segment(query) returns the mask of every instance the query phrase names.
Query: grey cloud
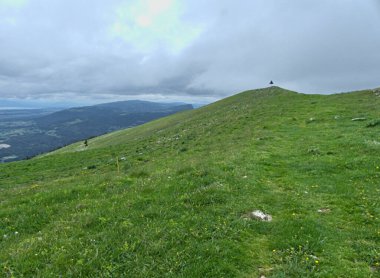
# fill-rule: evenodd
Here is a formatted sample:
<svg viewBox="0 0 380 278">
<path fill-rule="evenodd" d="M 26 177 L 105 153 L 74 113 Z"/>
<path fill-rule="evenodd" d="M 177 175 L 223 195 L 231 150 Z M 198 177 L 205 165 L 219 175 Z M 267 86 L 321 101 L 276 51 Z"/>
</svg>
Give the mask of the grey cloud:
<svg viewBox="0 0 380 278">
<path fill-rule="evenodd" d="M 30 0 L 24 8 L 0 8 L 0 98 L 15 97 L 46 98 L 66 95 L 71 98 L 130 96 L 136 97 L 143 96 L 190 98 L 204 97 L 219 98 L 242 90 L 266 86 L 272 78 L 277 85 L 304 92 L 319 93 L 334 92 L 379 86 L 380 41 L 380 4 L 374 0 L 355 1 L 351 0 L 294 0 L 290 1 L 280 0 L 230 1 L 224 0 L 196 1 L 183 1 L 182 21 L 201 30 L 199 35 L 183 50 L 175 54 L 159 45 L 149 51 L 140 50 L 123 40 L 112 36 L 109 31 L 115 19 L 115 9 L 122 1 L 84 1 L 69 0 L 65 1 Z"/>
<path fill-rule="evenodd" d="M 259 86 L 264 86 L 268 80 L 274 79 L 283 84 L 290 84 L 295 89 L 315 92 L 336 91 L 342 88 L 357 88 L 363 85 L 368 87 L 378 85 L 379 70 L 378 65 L 380 61 L 375 49 L 380 49 L 379 15 L 374 10 L 374 6 L 372 2 L 340 1 L 317 1 L 293 1 L 294 5 L 285 6 L 283 1 L 276 5 L 271 1 L 267 1 L 257 9 L 257 2 L 246 6 L 238 12 L 234 11 L 224 14 L 215 24 L 208 37 L 208 41 L 203 41 L 204 46 L 197 51 L 201 53 L 208 53 L 207 61 L 209 66 L 208 71 L 194 81 L 194 86 L 210 86 L 215 88 L 218 83 L 221 91 L 226 84 L 229 91 L 235 88 L 242 89 Z M 358 79 L 363 71 L 371 73 L 371 77 L 365 85 L 361 82 L 351 83 L 353 74 L 357 73 Z M 239 23 L 230 25 L 239 13 Z M 342 78 L 336 78 L 336 82 L 330 83 L 331 79 L 334 75 Z M 244 25 L 247 20 L 250 24 Z"/>
</svg>

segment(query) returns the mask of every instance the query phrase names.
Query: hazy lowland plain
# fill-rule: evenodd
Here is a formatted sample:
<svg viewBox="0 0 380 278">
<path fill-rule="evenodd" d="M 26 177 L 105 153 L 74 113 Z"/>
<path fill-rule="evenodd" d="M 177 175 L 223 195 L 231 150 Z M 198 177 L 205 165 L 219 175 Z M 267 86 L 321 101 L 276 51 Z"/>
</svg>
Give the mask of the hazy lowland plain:
<svg viewBox="0 0 380 278">
<path fill-rule="evenodd" d="M 380 91 L 372 90 L 330 95 L 306 95 L 274 87 L 241 93 L 198 109 L 179 113 L 136 127 L 112 133 L 89 140 L 87 148 L 82 141 L 35 159 L 0 165 L 0 276 L 7 277 L 242 277 L 375 277 L 380 277 Z M 272 221 L 261 221 L 248 217 L 253 210 L 260 210 L 271 215 Z"/>
<path fill-rule="evenodd" d="M 178 103 L 159 103 L 133 100 L 131 101 L 124 101 L 66 109 L 44 109 L 0 110 L 0 162 L 7 162 L 29 158 L 62 147 L 80 140 L 84 140 L 110 132 L 134 126 L 181 111 L 188 110 L 193 108 L 190 104 Z"/>
</svg>

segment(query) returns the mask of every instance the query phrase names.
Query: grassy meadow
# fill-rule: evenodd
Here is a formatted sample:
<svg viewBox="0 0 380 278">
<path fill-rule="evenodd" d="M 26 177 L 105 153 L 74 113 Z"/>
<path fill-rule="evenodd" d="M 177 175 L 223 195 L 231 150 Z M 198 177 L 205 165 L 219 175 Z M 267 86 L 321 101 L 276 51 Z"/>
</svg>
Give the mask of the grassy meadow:
<svg viewBox="0 0 380 278">
<path fill-rule="evenodd" d="M 380 277 L 380 97 L 371 90 L 333 95 L 305 95 L 274 87 L 241 93 L 196 110 L 183 112 L 133 128 L 90 139 L 86 148 L 82 141 L 35 159 L 0 165 L 0 277 L 261 277 Z M 246 213 L 257 209 L 271 214 L 274 221 L 264 222 L 245 218 Z"/>
</svg>

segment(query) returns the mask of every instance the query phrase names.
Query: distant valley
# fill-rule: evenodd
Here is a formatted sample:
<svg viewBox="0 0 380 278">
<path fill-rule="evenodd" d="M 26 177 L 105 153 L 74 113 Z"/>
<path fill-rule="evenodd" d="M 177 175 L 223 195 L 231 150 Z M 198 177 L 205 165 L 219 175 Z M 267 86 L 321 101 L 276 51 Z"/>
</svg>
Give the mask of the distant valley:
<svg viewBox="0 0 380 278">
<path fill-rule="evenodd" d="M 8 162 L 32 157 L 42 153 L 50 151 L 77 141 L 83 140 L 120 129 L 136 126 L 158 118 L 163 117 L 181 111 L 193 109 L 193 105 L 180 103 L 158 103 L 134 100 L 132 101 L 123 101 L 90 106 L 66 109 L 57 111 L 57 109 L 20 109 L 0 110 L 0 162 Z"/>
</svg>

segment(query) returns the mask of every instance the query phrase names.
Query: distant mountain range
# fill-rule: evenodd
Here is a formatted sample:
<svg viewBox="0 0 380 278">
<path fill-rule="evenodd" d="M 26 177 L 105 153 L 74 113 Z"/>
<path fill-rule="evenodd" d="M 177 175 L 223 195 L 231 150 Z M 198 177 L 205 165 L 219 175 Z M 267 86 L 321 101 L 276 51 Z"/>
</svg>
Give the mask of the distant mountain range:
<svg viewBox="0 0 380 278">
<path fill-rule="evenodd" d="M 144 101 L 132 100 L 101 104 L 90 106 L 73 108 L 57 111 L 53 109 L 32 109 L 0 110 L 0 162 L 8 162 L 23 159 L 56 149 L 74 142 L 86 139 L 116 130 L 134 126 L 181 111 L 193 109 L 193 105 L 181 103 L 159 103 Z"/>
</svg>

